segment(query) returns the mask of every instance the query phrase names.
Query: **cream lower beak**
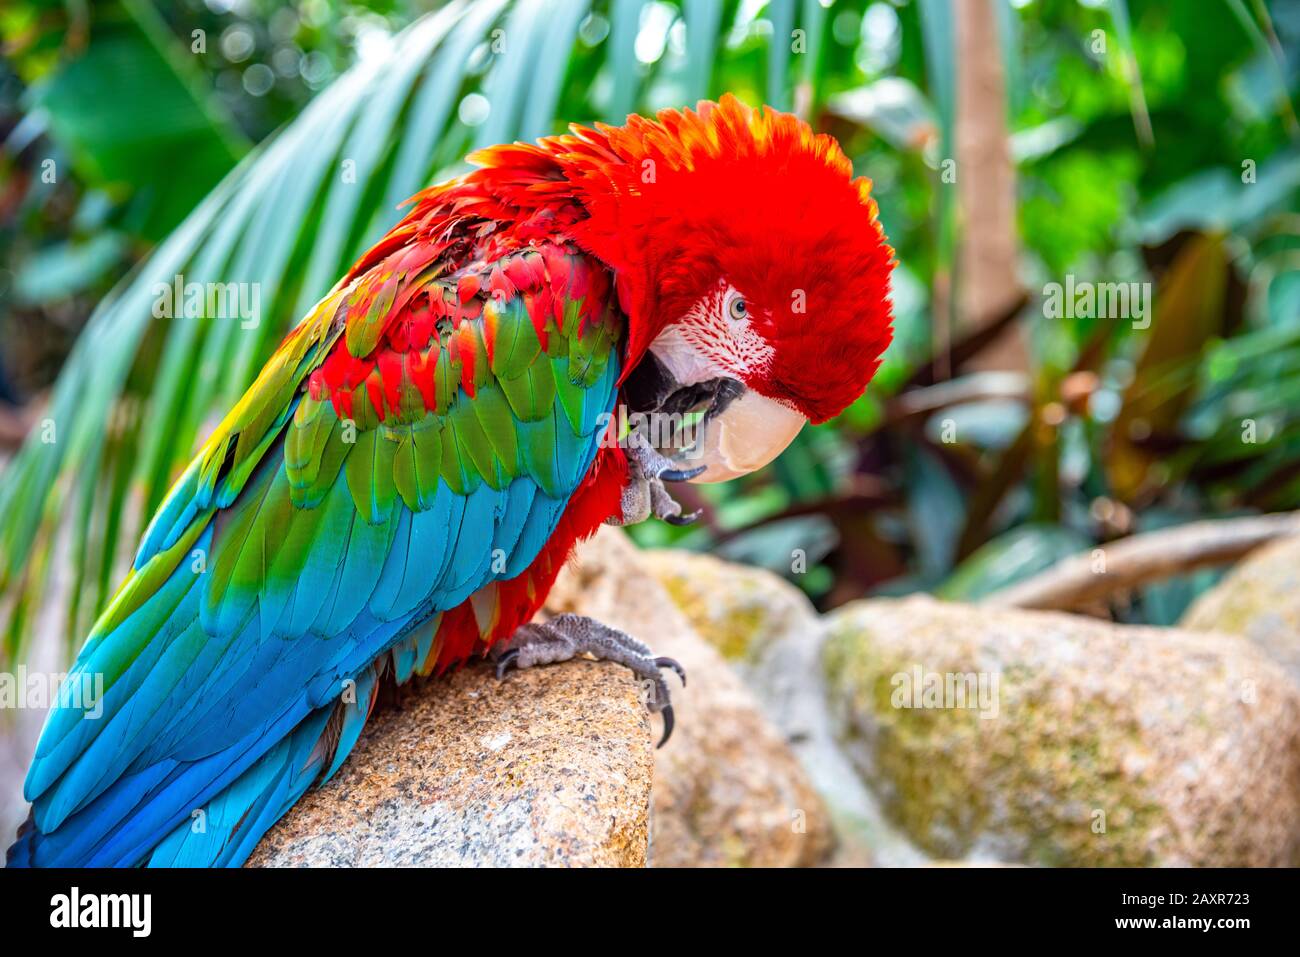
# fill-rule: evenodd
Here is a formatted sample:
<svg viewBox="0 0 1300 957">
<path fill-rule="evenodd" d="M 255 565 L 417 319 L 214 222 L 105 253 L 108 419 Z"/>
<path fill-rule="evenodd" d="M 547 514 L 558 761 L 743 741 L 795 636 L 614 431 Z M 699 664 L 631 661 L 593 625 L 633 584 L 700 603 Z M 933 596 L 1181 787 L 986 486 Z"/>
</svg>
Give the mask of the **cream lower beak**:
<svg viewBox="0 0 1300 957">
<path fill-rule="evenodd" d="M 706 471 L 690 480 L 696 483 L 717 483 L 753 472 L 775 459 L 791 442 L 806 422 L 806 417 L 792 409 L 747 389 L 742 395 L 731 401 L 721 413 L 708 419 L 704 427 L 704 434 L 691 450 L 680 458 L 684 467 L 706 466 Z"/>
</svg>

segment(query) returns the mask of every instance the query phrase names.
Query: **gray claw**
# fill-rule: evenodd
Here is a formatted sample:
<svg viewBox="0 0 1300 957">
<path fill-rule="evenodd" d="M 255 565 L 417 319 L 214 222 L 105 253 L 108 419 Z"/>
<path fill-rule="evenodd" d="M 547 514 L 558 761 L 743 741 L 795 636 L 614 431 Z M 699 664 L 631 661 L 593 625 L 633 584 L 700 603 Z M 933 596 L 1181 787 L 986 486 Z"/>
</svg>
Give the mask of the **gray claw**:
<svg viewBox="0 0 1300 957">
<path fill-rule="evenodd" d="M 659 473 L 657 477 L 662 481 L 670 481 L 674 482 L 687 481 L 702 474 L 707 470 L 707 466 L 700 466 L 690 469 L 667 469 Z"/>
<path fill-rule="evenodd" d="M 507 671 L 519 656 L 520 653 L 518 649 L 511 649 L 504 652 L 497 661 L 496 668 L 496 676 L 498 680 L 503 680 Z"/>
<path fill-rule="evenodd" d="M 675 660 L 669 657 L 662 656 L 654 658 L 654 664 L 660 668 L 669 668 L 677 674 L 684 688 L 686 684 L 686 673 L 682 665 Z"/>
</svg>

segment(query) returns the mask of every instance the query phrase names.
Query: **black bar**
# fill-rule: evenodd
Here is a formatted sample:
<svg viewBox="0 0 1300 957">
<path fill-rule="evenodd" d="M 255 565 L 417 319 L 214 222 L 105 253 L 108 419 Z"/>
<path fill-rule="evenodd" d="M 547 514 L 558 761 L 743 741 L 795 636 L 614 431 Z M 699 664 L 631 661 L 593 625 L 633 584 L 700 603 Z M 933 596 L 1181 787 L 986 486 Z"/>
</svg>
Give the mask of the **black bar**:
<svg viewBox="0 0 1300 957">
<path fill-rule="evenodd" d="M 553 944 L 565 938 L 659 950 L 647 936 L 662 936 L 662 946 L 687 946 L 714 939 L 734 945 L 747 937 L 773 947 L 776 933 L 843 935 L 865 948 L 879 940 L 903 937 L 946 951 L 959 944 L 1075 942 L 1101 938 L 1185 944 L 1198 938 L 1220 947 L 1296 934 L 1297 873 L 1287 870 L 1108 870 L 952 867 L 897 870 L 718 871 L 517 871 L 393 870 L 329 871 L 7 871 L 0 875 L 0 919 L 9 938 L 91 936 L 134 944 L 132 928 L 52 927 L 58 907 L 66 924 L 74 886 L 84 909 L 88 895 L 149 894 L 149 939 L 204 945 L 277 940 L 335 946 L 353 939 L 377 947 L 389 931 L 426 935 L 430 948 L 453 943 L 445 934 L 502 942 L 502 936 L 534 935 Z"/>
</svg>

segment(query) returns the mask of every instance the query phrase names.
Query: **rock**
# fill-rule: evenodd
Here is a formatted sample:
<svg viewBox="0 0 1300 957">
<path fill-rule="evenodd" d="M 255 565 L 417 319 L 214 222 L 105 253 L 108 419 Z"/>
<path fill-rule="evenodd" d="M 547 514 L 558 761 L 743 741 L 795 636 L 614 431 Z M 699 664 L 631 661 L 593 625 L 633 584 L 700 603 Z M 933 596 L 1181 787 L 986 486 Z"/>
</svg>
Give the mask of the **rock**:
<svg viewBox="0 0 1300 957">
<path fill-rule="evenodd" d="M 803 593 L 778 576 L 764 569 L 723 561 L 706 554 L 682 550 L 667 549 L 642 551 L 642 558 L 651 574 L 663 585 L 698 633 L 731 663 L 756 664 L 777 643 L 790 634 L 812 635 L 820 629 L 817 613 Z"/>
<path fill-rule="evenodd" d="M 643 556 L 620 530 L 607 527 L 580 548 L 575 561 L 562 575 L 547 604 L 549 612 L 578 611 L 635 635 L 660 654 L 676 658 L 687 670 L 689 685 L 683 689 L 670 677 L 677 725 L 670 743 L 655 752 L 651 862 L 652 866 L 807 866 L 821 861 L 833 843 L 828 812 L 778 730 L 764 717 L 753 695 L 716 650 L 694 630 L 649 569 Z"/>
<path fill-rule="evenodd" d="M 828 809 L 838 844 L 832 864 L 906 866 L 925 862 L 924 856 L 886 820 L 877 800 L 865 786 L 838 746 L 826 706 L 825 682 L 820 664 L 820 650 L 825 630 L 821 618 L 802 591 L 778 575 L 764 569 L 727 562 L 703 553 L 668 549 L 642 552 L 647 569 L 662 583 L 697 632 L 720 651 L 759 700 L 764 714 L 780 731 Z"/>
<path fill-rule="evenodd" d="M 1196 631 L 1220 631 L 1245 635 L 1286 668 L 1296 682 L 1300 682 L 1300 536 L 1280 540 L 1257 550 L 1238 563 L 1226 577 L 1199 598 L 1184 615 L 1181 626 Z"/>
<path fill-rule="evenodd" d="M 488 665 L 474 665 L 411 692 L 400 709 L 378 711 L 352 754 L 332 781 L 307 795 L 264 837 L 247 866 L 643 866 L 646 862 L 653 760 L 648 720 L 631 673 L 610 663 L 579 662 L 512 673 L 499 683 Z"/>
<path fill-rule="evenodd" d="M 1243 637 L 1106 623 L 1064 614 L 980 609 L 919 598 L 854 602 L 830 616 L 823 660 L 828 678 L 831 708 L 846 751 L 867 782 L 881 794 L 887 811 L 921 847 L 937 857 L 1060 865 L 1272 866 L 1300 863 L 1300 694 L 1281 668 Z M 973 675 L 989 695 L 973 707 L 903 707 L 914 683 L 920 704 L 959 704 L 956 698 L 931 702 L 924 697 L 929 674 Z"/>
</svg>

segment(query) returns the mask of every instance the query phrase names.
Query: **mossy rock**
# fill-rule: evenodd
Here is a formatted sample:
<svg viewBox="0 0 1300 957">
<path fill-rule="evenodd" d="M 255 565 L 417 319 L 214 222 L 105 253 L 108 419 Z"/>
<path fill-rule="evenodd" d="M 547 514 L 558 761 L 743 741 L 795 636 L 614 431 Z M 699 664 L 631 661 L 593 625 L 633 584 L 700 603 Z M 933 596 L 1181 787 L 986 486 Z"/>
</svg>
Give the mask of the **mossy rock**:
<svg viewBox="0 0 1300 957">
<path fill-rule="evenodd" d="M 891 819 L 930 854 L 945 858 L 986 859 L 1044 865 L 1187 866 L 1253 866 L 1294 864 L 1300 861 L 1300 694 L 1277 665 L 1240 636 L 1119 625 L 1063 614 L 1004 611 L 911 598 L 855 602 L 828 616 L 823 659 L 836 734 L 861 775 L 881 798 Z M 947 676 L 975 676 L 972 682 L 947 681 Z M 910 685 L 922 694 L 907 701 Z"/>
<path fill-rule="evenodd" d="M 1190 630 L 1229 632 L 1245 636 L 1286 668 L 1296 682 L 1300 684 L 1300 536 L 1281 540 L 1259 549 L 1237 564 L 1228 575 L 1196 601 L 1184 616 L 1181 626 Z"/>
<path fill-rule="evenodd" d="M 722 561 L 710 555 L 680 550 L 651 550 L 643 553 L 646 567 L 665 588 L 698 632 L 732 663 L 755 663 L 777 641 L 790 634 L 814 634 L 819 628 L 816 611 L 802 591 L 766 569 Z"/>
</svg>

